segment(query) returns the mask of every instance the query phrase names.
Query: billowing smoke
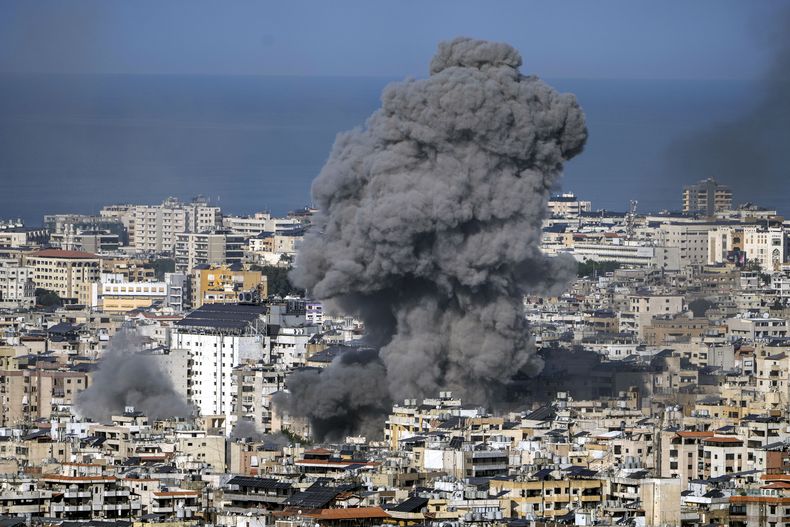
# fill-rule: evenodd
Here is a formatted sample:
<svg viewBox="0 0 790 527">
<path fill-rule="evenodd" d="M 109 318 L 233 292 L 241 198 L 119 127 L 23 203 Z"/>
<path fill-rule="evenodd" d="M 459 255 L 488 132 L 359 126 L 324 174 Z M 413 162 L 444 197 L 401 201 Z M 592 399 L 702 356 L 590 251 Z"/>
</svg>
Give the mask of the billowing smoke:
<svg viewBox="0 0 790 527">
<path fill-rule="evenodd" d="M 452 390 L 470 402 L 494 401 L 505 383 L 518 371 L 539 371 L 541 364 L 534 353 L 522 307 L 524 293 L 557 291 L 576 271 L 573 261 L 546 258 L 538 249 L 548 193 L 558 183 L 564 161 L 581 152 L 587 136 L 584 115 L 572 95 L 560 94 L 534 76 L 520 75 L 521 56 L 514 48 L 504 44 L 461 38 L 441 44 L 431 64 L 429 78 L 392 84 L 382 94 L 382 107 L 371 116 L 363 128 L 339 135 L 330 156 L 313 186 L 313 198 L 320 211 L 298 254 L 293 279 L 297 285 L 364 319 L 370 344 L 381 347 L 378 356 L 339 358 L 321 373 L 299 373 L 288 380 L 290 412 L 310 417 L 317 436 L 359 429 L 388 409 L 389 400 L 436 395 L 440 389 Z"/>
<path fill-rule="evenodd" d="M 152 356 L 141 353 L 142 345 L 140 336 L 132 330 L 124 329 L 113 337 L 93 376 L 91 385 L 79 395 L 76 402 L 77 410 L 80 415 L 103 423 L 113 415 L 120 415 L 127 406 L 134 406 L 135 410 L 143 412 L 150 419 L 155 419 L 190 416 L 190 409 L 183 397 L 176 392 L 170 379 L 159 367 Z"/>
<path fill-rule="evenodd" d="M 377 418 L 391 409 L 391 401 L 386 380 L 387 372 L 376 350 L 365 349 L 346 351 L 334 359 L 325 370 L 307 369 L 296 371 L 288 377 L 287 384 L 291 395 L 278 394 L 274 401 L 276 406 L 292 415 L 310 417 L 313 435 L 319 438 L 329 437 L 339 439 L 358 432 L 374 438 L 381 433 Z"/>
<path fill-rule="evenodd" d="M 260 431 L 253 422 L 245 419 L 239 419 L 233 427 L 230 436 L 231 440 L 241 439 L 264 443 L 264 446 L 279 449 L 288 446 L 290 442 L 287 436 L 282 433 L 266 434 Z"/>
<path fill-rule="evenodd" d="M 736 118 L 723 122 L 674 143 L 668 153 L 668 175 L 688 184 L 710 177 L 731 186 L 736 200 L 770 204 L 774 206 L 784 206 L 776 198 L 778 190 L 787 190 L 787 168 L 790 164 L 790 49 L 790 9 L 786 9 L 766 30 L 761 26 L 762 35 L 772 44 L 773 61 L 758 84 L 749 92 L 748 107 Z"/>
</svg>

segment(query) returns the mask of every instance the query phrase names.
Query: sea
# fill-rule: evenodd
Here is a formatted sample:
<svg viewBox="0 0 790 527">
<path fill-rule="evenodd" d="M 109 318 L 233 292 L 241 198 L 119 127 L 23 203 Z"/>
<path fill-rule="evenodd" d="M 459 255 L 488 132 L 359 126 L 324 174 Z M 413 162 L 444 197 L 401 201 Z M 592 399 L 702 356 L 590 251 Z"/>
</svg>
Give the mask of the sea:
<svg viewBox="0 0 790 527">
<path fill-rule="evenodd" d="M 82 75 L 0 75 L 0 219 L 22 218 L 29 226 L 41 225 L 44 213 L 94 213 L 107 203 L 157 203 L 169 196 L 187 199 L 200 194 L 232 215 L 267 210 L 279 215 L 311 204 L 310 185 L 326 160 L 337 133 L 360 126 L 378 106 L 381 89 L 396 79 L 337 77 Z M 639 211 L 678 210 L 682 185 L 697 174 L 680 177 L 667 168 L 670 146 L 737 115 L 749 104 L 753 87 L 749 81 L 709 80 L 546 79 L 559 90 L 575 93 L 588 118 L 589 140 L 584 152 L 567 164 L 560 191 L 576 193 L 580 198 L 591 200 L 594 208 L 625 211 L 631 199 L 639 200 Z M 787 206 L 787 195 L 749 186 L 734 198 L 780 209 Z M 696 180 L 717 175 L 700 173 Z"/>
</svg>

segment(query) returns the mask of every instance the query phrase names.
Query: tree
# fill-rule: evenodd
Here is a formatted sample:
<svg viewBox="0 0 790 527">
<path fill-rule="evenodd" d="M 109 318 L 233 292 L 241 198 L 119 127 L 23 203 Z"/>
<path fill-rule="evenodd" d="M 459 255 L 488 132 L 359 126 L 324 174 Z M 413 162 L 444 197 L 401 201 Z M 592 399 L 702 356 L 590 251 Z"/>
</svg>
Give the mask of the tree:
<svg viewBox="0 0 790 527">
<path fill-rule="evenodd" d="M 596 271 L 600 274 L 611 272 L 621 267 L 620 263 L 613 261 L 594 261 L 590 260 L 588 261 L 578 263 L 578 269 L 577 273 L 579 277 L 592 276 Z"/>
<path fill-rule="evenodd" d="M 154 269 L 156 278 L 160 281 L 164 280 L 165 273 L 171 273 L 175 271 L 175 259 L 161 258 L 163 259 L 156 259 L 151 261 L 151 265 Z"/>
<path fill-rule="evenodd" d="M 288 275 L 291 267 L 282 267 L 266 265 L 266 266 L 253 265 L 250 269 L 260 271 L 267 279 L 268 294 L 283 297 L 290 295 L 304 296 L 304 290 L 297 288 L 292 284 Z"/>
<path fill-rule="evenodd" d="M 59 307 L 63 305 L 63 301 L 56 292 L 40 288 L 36 288 L 34 293 L 36 300 L 36 304 L 43 307 Z"/>
</svg>

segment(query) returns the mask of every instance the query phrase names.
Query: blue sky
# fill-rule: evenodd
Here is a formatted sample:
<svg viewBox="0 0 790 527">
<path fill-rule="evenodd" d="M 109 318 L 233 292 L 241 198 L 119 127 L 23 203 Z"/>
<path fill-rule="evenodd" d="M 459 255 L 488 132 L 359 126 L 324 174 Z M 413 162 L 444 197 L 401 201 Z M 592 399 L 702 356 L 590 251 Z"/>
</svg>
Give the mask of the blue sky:
<svg viewBox="0 0 790 527">
<path fill-rule="evenodd" d="M 682 0 L 641 1 L 635 0 L 408 1 L 342 0 L 309 1 L 97 0 L 50 1 L 4 0 L 0 5 L 0 72 L 33 73 L 231 74 L 365 76 L 424 76 L 437 41 L 460 35 L 507 41 L 523 52 L 526 70 L 548 78 L 748 79 L 759 76 L 769 62 L 772 22 L 789 1 Z"/>
</svg>

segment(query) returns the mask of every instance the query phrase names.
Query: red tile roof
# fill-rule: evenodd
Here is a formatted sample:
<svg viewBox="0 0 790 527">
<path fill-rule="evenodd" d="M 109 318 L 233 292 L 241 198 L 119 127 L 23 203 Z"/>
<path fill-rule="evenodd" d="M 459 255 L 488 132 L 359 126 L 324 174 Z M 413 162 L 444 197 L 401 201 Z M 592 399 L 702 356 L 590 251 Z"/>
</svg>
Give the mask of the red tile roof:
<svg viewBox="0 0 790 527">
<path fill-rule="evenodd" d="M 317 512 L 303 514 L 306 517 L 314 518 L 319 521 L 324 520 L 342 520 L 365 519 L 384 519 L 391 516 L 380 507 L 360 507 L 356 508 L 323 509 Z"/>
</svg>

